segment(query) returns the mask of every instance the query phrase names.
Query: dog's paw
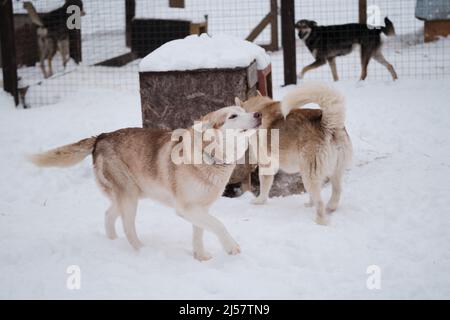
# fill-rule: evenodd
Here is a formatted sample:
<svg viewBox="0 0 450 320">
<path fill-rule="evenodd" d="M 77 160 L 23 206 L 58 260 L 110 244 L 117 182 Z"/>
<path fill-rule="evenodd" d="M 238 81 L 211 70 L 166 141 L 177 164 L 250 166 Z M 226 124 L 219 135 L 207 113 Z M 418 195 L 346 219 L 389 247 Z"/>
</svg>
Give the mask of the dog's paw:
<svg viewBox="0 0 450 320">
<path fill-rule="evenodd" d="M 328 207 L 327 205 L 326 209 L 326 213 L 329 214 L 330 214 L 336 211 L 337 208 L 335 207 Z"/>
<path fill-rule="evenodd" d="M 332 213 L 337 210 L 338 204 L 338 202 L 336 201 L 329 201 L 327 205 L 325 211 L 326 209 L 326 213 L 328 214 Z"/>
<path fill-rule="evenodd" d="M 317 216 L 315 221 L 316 221 L 317 224 L 320 225 L 326 226 L 328 223 L 328 221 L 326 217 L 322 216 Z"/>
<path fill-rule="evenodd" d="M 241 253 L 240 245 L 236 244 L 235 245 L 228 249 L 227 252 L 228 254 L 232 255 L 236 255 Z"/>
<path fill-rule="evenodd" d="M 309 208 L 313 207 L 313 203 L 311 202 L 306 202 L 305 204 L 304 202 L 304 207 Z"/>
<path fill-rule="evenodd" d="M 266 203 L 267 201 L 267 199 L 265 198 L 256 197 L 258 198 L 254 198 L 251 202 L 252 204 L 257 205 L 262 205 Z"/>
<path fill-rule="evenodd" d="M 196 260 L 201 261 L 207 261 L 211 259 L 212 259 L 212 255 L 211 255 L 207 252 L 196 252 L 194 251 L 193 255 Z"/>
<path fill-rule="evenodd" d="M 133 249 L 137 252 L 139 252 L 142 247 L 143 247 L 145 246 L 141 243 L 135 243 L 133 244 L 132 245 Z"/>
</svg>

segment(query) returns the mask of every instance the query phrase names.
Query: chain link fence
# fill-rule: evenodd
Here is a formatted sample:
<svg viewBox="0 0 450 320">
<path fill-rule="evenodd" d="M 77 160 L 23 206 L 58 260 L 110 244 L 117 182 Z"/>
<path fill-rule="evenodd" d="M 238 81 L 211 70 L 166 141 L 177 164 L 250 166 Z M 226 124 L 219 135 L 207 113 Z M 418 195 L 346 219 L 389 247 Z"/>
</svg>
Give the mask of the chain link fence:
<svg viewBox="0 0 450 320">
<path fill-rule="evenodd" d="M 226 34 L 253 41 L 271 52 L 274 87 L 283 85 L 283 55 L 280 10 L 281 0 L 107 0 L 83 0 L 80 10 L 81 28 L 68 29 L 65 22 L 68 16 L 78 12 L 72 11 L 67 15 L 68 5 L 81 5 L 73 0 L 40 0 L 34 1 L 12 0 L 18 84 L 21 101 L 26 106 L 36 106 L 54 103 L 62 98 L 75 94 L 79 88 L 117 90 L 122 90 L 137 94 L 139 89 L 138 76 L 138 65 L 141 58 L 167 41 L 205 32 L 211 35 Z M 416 79 L 443 78 L 450 74 L 450 41 L 442 37 L 426 39 L 426 34 L 436 29 L 445 35 L 449 21 L 441 16 L 438 24 L 429 17 L 416 18 L 417 12 L 445 10 L 448 0 L 431 1 L 401 0 L 295 0 L 295 20 L 306 19 L 316 21 L 318 25 L 332 25 L 358 22 L 361 18 L 361 2 L 367 7 L 368 17 L 382 22 L 386 15 L 394 24 L 396 35 L 392 37 L 382 36 L 384 44 L 382 50 L 383 54 L 396 70 L 400 79 Z M 359 50 L 355 48 L 349 55 L 336 57 L 336 68 L 340 79 L 358 80 L 362 65 Z M 314 57 L 302 41 L 296 36 L 295 51 L 288 54 L 296 54 L 297 72 L 314 61 Z M 383 66 L 375 62 L 369 62 L 367 79 L 390 80 L 390 75 Z M 332 75 L 328 66 L 324 65 L 307 73 L 304 78 L 332 81 Z M 33 8 L 39 18 L 33 17 Z M 334 39 L 340 42 L 338 33 Z"/>
</svg>

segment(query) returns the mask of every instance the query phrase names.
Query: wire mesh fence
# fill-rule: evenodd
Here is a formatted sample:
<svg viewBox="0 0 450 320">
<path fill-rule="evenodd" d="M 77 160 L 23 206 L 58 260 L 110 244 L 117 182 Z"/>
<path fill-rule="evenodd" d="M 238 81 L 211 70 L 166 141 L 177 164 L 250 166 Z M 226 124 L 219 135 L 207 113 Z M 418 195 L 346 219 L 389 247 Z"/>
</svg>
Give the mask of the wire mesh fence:
<svg viewBox="0 0 450 320">
<path fill-rule="evenodd" d="M 205 32 L 211 35 L 226 33 L 243 39 L 248 38 L 272 51 L 273 86 L 283 85 L 283 58 L 279 9 L 280 1 L 268 0 L 134 0 L 84 0 L 82 4 L 81 29 L 69 30 L 66 25 L 68 5 L 78 5 L 76 0 L 41 0 L 33 1 L 13 0 L 16 46 L 16 60 L 18 65 L 19 89 L 23 103 L 29 106 L 49 104 L 76 93 L 81 88 L 122 90 L 137 93 L 139 89 L 138 76 L 138 65 L 141 58 L 167 41 Z M 433 1 L 399 0 L 367 0 L 368 20 L 372 11 L 379 16 L 380 25 L 384 26 L 383 17 L 389 17 L 395 29 L 396 36 L 379 35 L 384 43 L 381 51 L 386 60 L 395 68 L 399 78 L 425 79 L 430 78 L 443 78 L 450 74 L 450 43 L 447 39 L 425 42 L 425 35 L 431 26 L 416 17 L 416 7 L 430 6 Z M 295 0 L 295 20 L 307 19 L 315 21 L 318 26 L 358 23 L 360 13 L 358 0 Z M 304 42 L 296 35 L 296 50 L 297 72 L 314 61 L 318 49 L 329 52 L 338 51 L 349 40 L 362 36 L 351 28 L 347 33 L 337 32 L 331 36 L 333 41 L 325 40 L 316 51 L 308 49 Z M 336 71 L 340 79 L 359 79 L 361 71 L 361 56 L 355 40 L 348 54 L 338 53 L 335 61 Z M 371 61 L 368 66 L 368 79 L 390 79 L 389 71 L 382 64 Z M 326 64 L 305 74 L 305 79 L 333 80 L 332 72 Z M 430 10 L 434 12 L 448 6 L 449 0 L 438 0 Z M 440 17 L 440 30 L 445 32 L 450 17 Z M 28 3 L 31 3 L 38 17 L 34 17 Z M 274 15 L 276 29 L 272 29 L 268 22 L 274 23 Z"/>
<path fill-rule="evenodd" d="M 421 11 L 425 5 L 429 12 L 447 11 L 448 15 L 446 19 L 450 19 L 450 1 L 446 0 L 429 1 L 403 0 L 367 0 L 368 22 L 372 21 L 379 25 L 384 26 L 384 18 L 388 17 L 392 22 L 395 30 L 395 36 L 387 36 L 381 32 L 383 45 L 381 51 L 385 57 L 395 68 L 400 78 L 422 79 L 441 78 L 446 75 L 450 74 L 449 64 L 450 60 L 450 42 L 445 40 L 425 43 L 425 28 L 426 21 L 420 20 L 416 17 L 416 11 Z M 359 1 L 349 0 L 330 1 L 326 0 L 302 0 L 296 2 L 296 20 L 305 19 L 315 20 L 319 25 L 334 25 L 358 22 Z M 360 48 L 355 48 L 350 55 L 337 57 L 336 62 L 339 75 L 341 79 L 359 79 L 361 69 Z M 383 66 L 372 59 L 368 67 L 368 79 L 390 79 L 389 74 Z M 297 64 L 299 69 L 315 60 L 303 43 L 297 41 Z M 309 73 L 305 78 L 320 79 L 332 79 L 332 75 L 327 65 Z M 346 33 L 336 32 L 332 35 L 336 42 L 344 42 L 347 37 L 355 38 L 359 36 L 358 32 L 350 30 Z M 447 30 L 442 29 L 443 34 L 448 34 L 450 28 L 447 24 Z M 375 19 L 370 19 L 372 13 Z"/>
</svg>

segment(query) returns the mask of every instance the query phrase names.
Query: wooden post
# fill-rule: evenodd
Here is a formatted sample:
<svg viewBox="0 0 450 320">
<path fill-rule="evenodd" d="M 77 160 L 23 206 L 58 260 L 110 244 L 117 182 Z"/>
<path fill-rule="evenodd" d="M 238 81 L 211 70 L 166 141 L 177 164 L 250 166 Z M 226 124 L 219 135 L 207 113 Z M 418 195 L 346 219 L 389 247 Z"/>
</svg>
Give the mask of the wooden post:
<svg viewBox="0 0 450 320">
<path fill-rule="evenodd" d="M 267 25 L 271 23 L 272 17 L 271 13 L 268 13 L 260 22 L 251 32 L 247 37 L 246 40 L 251 42 L 255 40 L 260 33 L 265 29 Z"/>
<path fill-rule="evenodd" d="M 250 33 L 246 38 L 247 41 L 253 42 L 270 23 L 271 27 L 271 40 L 269 44 L 265 45 L 260 45 L 265 49 L 271 51 L 276 51 L 279 49 L 278 44 L 278 13 L 277 0 L 270 0 L 270 11 L 258 24 Z"/>
<path fill-rule="evenodd" d="M 135 14 L 135 9 L 136 5 L 135 4 L 135 0 L 125 0 L 126 30 L 126 45 L 127 47 L 131 47 L 132 27 L 132 19 L 134 18 Z"/>
<path fill-rule="evenodd" d="M 2 64 L 3 74 L 4 90 L 10 93 L 14 97 L 16 106 L 19 102 L 18 89 L 17 66 L 16 60 L 15 39 L 14 28 L 12 0 L 4 0 L 0 2 L 0 31 Z"/>
<path fill-rule="evenodd" d="M 82 49 L 81 30 L 79 29 L 72 29 L 74 30 L 69 30 L 69 38 L 70 56 L 78 65 L 82 60 Z"/>
<path fill-rule="evenodd" d="M 272 51 L 276 51 L 279 49 L 278 44 L 278 11 L 277 0 L 271 0 L 271 46 L 270 50 Z"/>
<path fill-rule="evenodd" d="M 297 83 L 296 68 L 296 57 L 295 34 L 295 11 L 294 0 L 281 0 L 281 21 L 282 45 L 283 49 L 284 71 L 284 75 L 285 85 Z"/>
<path fill-rule="evenodd" d="M 169 0 L 169 7 L 176 8 L 185 8 L 185 1 L 183 0 Z"/>
<path fill-rule="evenodd" d="M 364 24 L 368 23 L 367 22 L 367 0 L 359 0 L 359 23 Z"/>
</svg>

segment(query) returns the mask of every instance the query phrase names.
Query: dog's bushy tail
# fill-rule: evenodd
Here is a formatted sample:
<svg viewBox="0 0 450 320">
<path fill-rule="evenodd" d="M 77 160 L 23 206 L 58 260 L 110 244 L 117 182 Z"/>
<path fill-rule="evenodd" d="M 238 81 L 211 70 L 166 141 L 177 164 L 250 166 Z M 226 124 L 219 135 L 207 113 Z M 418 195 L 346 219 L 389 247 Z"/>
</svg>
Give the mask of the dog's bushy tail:
<svg viewBox="0 0 450 320">
<path fill-rule="evenodd" d="M 80 162 L 85 158 L 92 153 L 97 137 L 93 137 L 91 138 L 87 138 L 75 143 L 59 147 L 40 154 L 35 154 L 28 157 L 29 161 L 30 161 L 37 166 L 42 167 L 67 167 L 72 166 Z"/>
<path fill-rule="evenodd" d="M 309 103 L 315 103 L 319 105 L 322 110 L 322 126 L 329 130 L 334 130 L 340 128 L 344 128 L 345 116 L 344 98 L 338 91 L 323 83 L 310 83 L 301 86 L 288 93 L 283 99 L 281 105 L 281 109 L 282 113 L 285 117 L 295 108 L 301 107 Z"/>
<path fill-rule="evenodd" d="M 390 36 L 394 36 L 395 34 L 395 29 L 393 24 L 392 21 L 389 20 L 388 17 L 385 17 L 384 21 L 385 23 L 385 27 L 381 27 L 381 30 L 385 35 Z"/>
</svg>

